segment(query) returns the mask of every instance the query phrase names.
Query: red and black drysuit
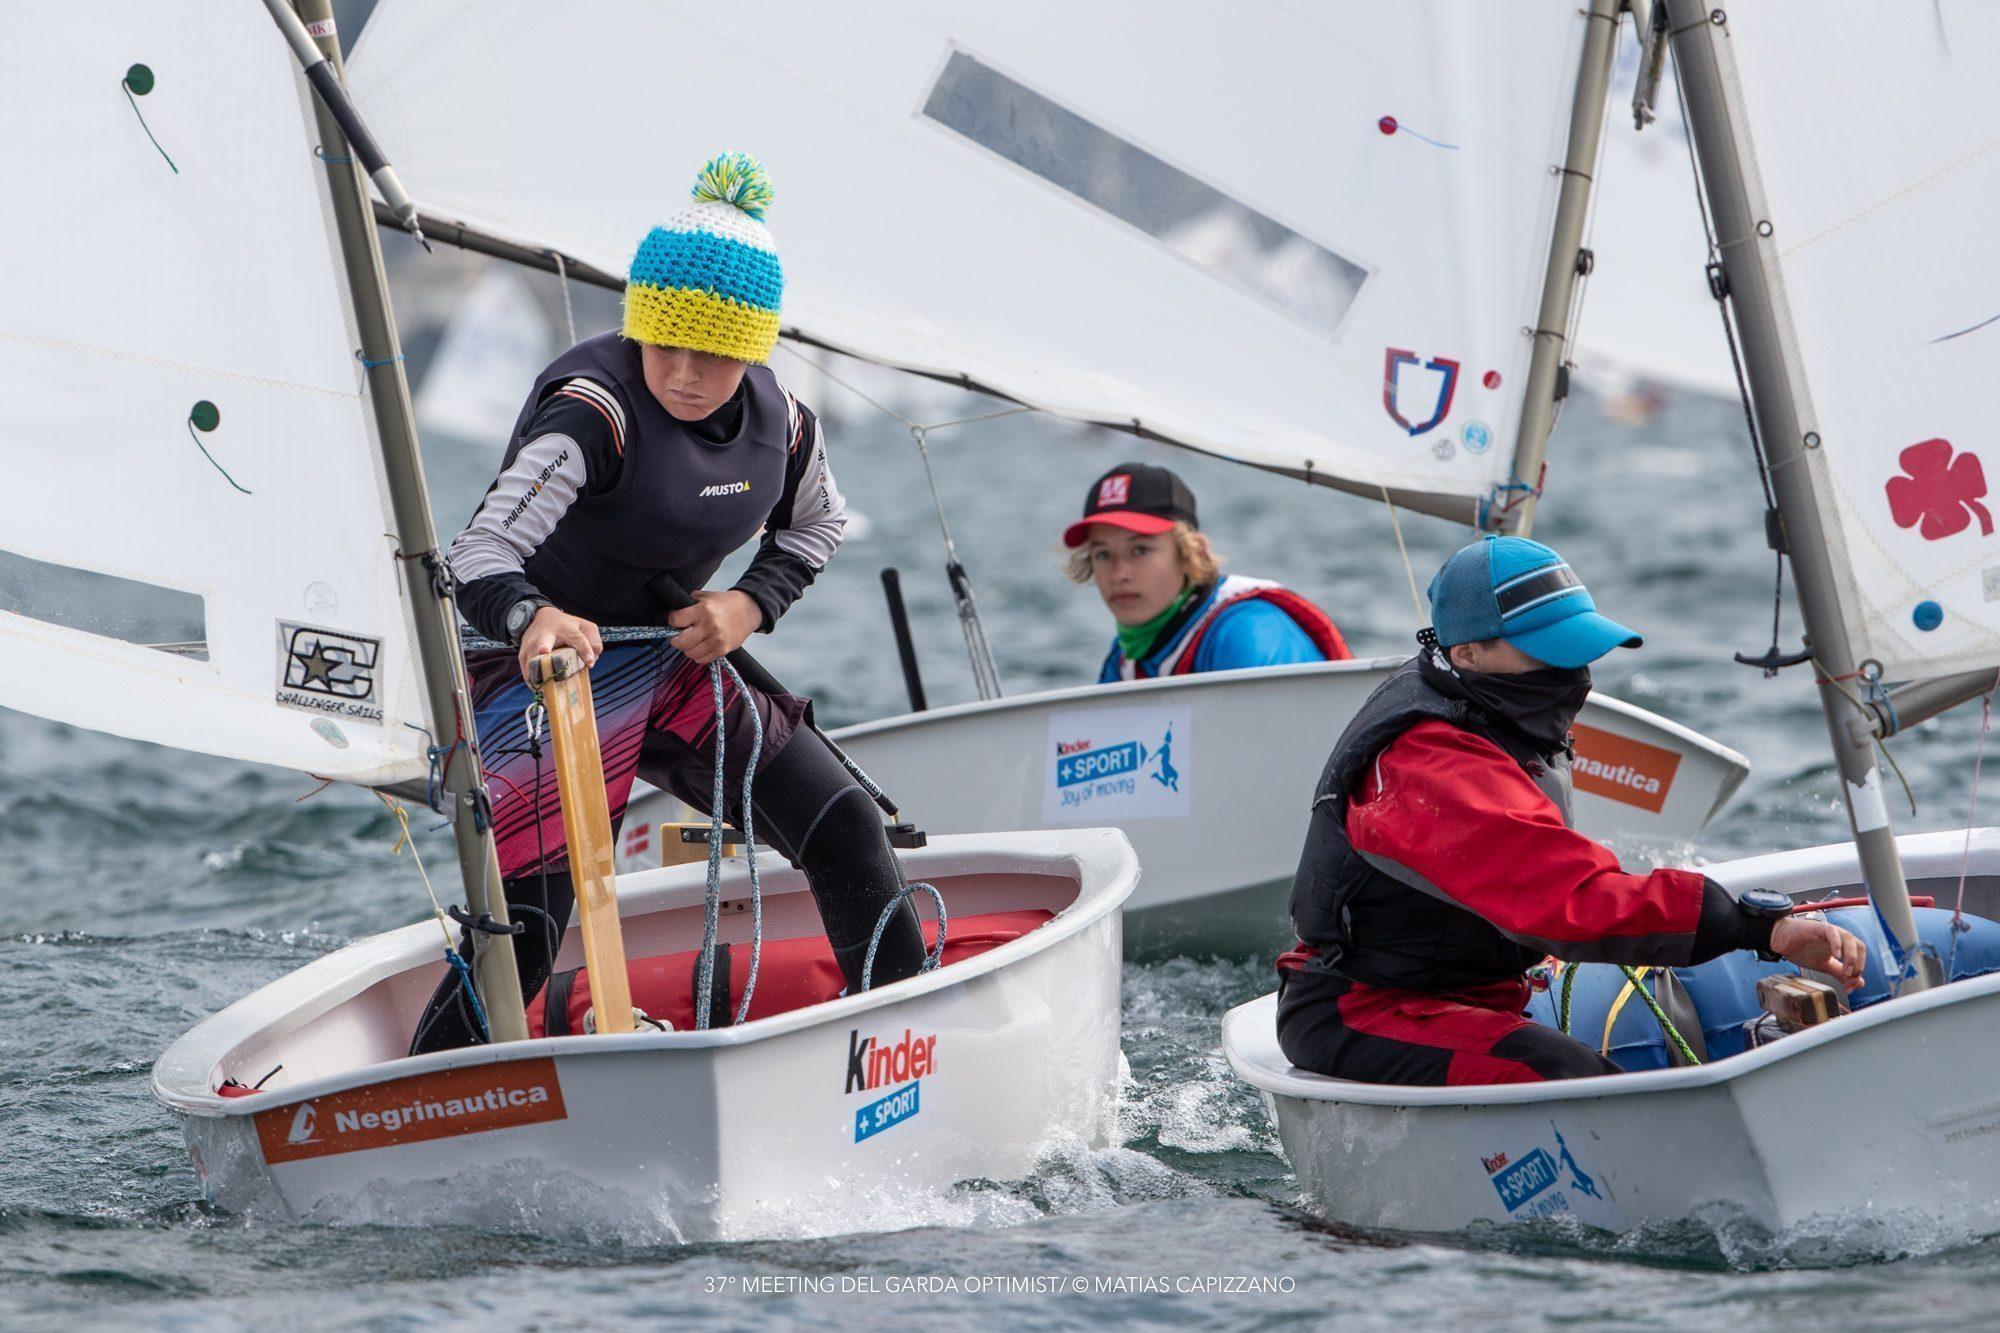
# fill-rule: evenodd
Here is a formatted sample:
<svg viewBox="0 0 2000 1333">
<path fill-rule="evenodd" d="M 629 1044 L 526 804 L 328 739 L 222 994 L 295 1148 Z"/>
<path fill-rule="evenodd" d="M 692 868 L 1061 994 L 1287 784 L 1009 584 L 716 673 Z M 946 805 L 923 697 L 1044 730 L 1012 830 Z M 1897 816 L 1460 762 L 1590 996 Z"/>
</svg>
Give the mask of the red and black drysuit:
<svg viewBox="0 0 2000 1333">
<path fill-rule="evenodd" d="M 1521 1082 L 1619 1072 L 1594 1049 L 1523 1016 L 1530 991 L 1524 972 L 1549 953 L 1568 961 L 1683 966 L 1738 948 L 1767 948 L 1772 922 L 1746 913 L 1722 887 L 1690 870 L 1626 873 L 1609 850 L 1570 827 L 1568 727 L 1588 691 L 1588 672 L 1541 671 L 1518 677 L 1460 673 L 1433 648 L 1400 669 L 1374 693 L 1345 730 L 1321 778 L 1290 904 L 1300 945 L 1280 958 L 1279 1041 L 1295 1067 L 1358 1081 L 1427 1085 Z"/>
</svg>

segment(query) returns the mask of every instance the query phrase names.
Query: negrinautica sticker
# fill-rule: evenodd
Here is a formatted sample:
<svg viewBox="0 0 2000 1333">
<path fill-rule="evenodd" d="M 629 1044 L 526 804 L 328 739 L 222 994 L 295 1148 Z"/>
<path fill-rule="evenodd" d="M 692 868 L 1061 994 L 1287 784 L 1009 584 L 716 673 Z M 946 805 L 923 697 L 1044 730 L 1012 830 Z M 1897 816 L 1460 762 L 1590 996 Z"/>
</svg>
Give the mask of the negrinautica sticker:
<svg viewBox="0 0 2000 1333">
<path fill-rule="evenodd" d="M 282 621 L 278 622 L 279 656 L 276 701 L 284 706 L 355 721 L 381 722 L 382 712 L 377 686 L 381 640 L 314 626 Z"/>
</svg>

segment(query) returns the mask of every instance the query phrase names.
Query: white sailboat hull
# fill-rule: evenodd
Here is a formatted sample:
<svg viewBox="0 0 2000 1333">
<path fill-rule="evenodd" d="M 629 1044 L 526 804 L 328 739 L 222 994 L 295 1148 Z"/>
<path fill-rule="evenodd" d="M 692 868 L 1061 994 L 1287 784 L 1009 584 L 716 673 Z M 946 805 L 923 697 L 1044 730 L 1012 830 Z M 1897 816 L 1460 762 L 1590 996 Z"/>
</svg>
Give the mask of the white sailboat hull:
<svg viewBox="0 0 2000 1333">
<path fill-rule="evenodd" d="M 1233 671 L 1049 691 L 947 707 L 842 728 L 831 734 L 902 807 L 904 816 L 935 834 L 1086 824 L 1119 826 L 1133 842 L 1147 873 L 1128 907 L 1127 943 L 1182 942 L 1260 947 L 1282 928 L 1285 896 L 1305 833 L 1312 789 L 1339 734 L 1364 700 L 1403 660 L 1384 658 Z M 1594 694 L 1578 720 L 1579 769 L 1595 755 L 1612 780 L 1597 782 L 1580 772 L 1574 804 L 1578 826 L 1630 855 L 1677 855 L 1740 783 L 1749 769 L 1743 756 L 1675 723 L 1614 699 Z M 631 801 L 620 842 L 621 869 L 659 864 L 655 824 L 685 816 L 665 793 L 648 790 Z M 1159 782 L 1156 755 L 1169 727 L 1177 791 Z M 1099 770 L 1065 768 L 1065 761 L 1100 756 Z M 1131 792 L 1098 793 L 1129 779 Z"/>
<path fill-rule="evenodd" d="M 2000 974 L 1886 1001 L 1808 1032 L 1708 1065 L 1543 1084 L 1419 1089 L 1348 1082 L 1294 1070 L 1276 1044 L 1274 994 L 1240 1006 L 1224 1018 L 1224 1050 L 1237 1074 L 1259 1090 L 1310 1207 L 1332 1220 L 1361 1227 L 1430 1232 L 1559 1216 L 1615 1232 L 1692 1220 L 1718 1231 L 1746 1225 L 1791 1244 L 1818 1242 L 1844 1248 L 1926 1248 L 2000 1230 L 2000 1071 L 1987 1056 L 2000 1014 Z M 1766 869 L 1783 860 L 1787 889 L 1840 887 L 1859 878 L 1850 845 L 1755 859 Z M 1986 829 L 1974 846 L 1974 876 L 2000 872 L 2000 837 Z M 1920 860 L 1943 853 L 1940 835 L 1903 840 Z"/>
<path fill-rule="evenodd" d="M 517 1215 L 530 1227 L 634 1225 L 688 1241 L 840 1232 L 915 1224 L 958 1181 L 1020 1179 L 1052 1145 L 1106 1141 L 1119 1083 L 1120 904 L 1137 878 L 1136 858 L 1115 830 L 945 840 L 905 859 L 911 875 L 937 884 L 955 916 L 1035 906 L 1058 915 L 1022 938 L 908 981 L 736 1026 L 700 1032 L 560 1037 L 399 1060 L 418 1009 L 441 973 L 439 931 L 429 922 L 358 942 L 270 985 L 193 1029 L 160 1059 L 154 1093 L 180 1117 L 206 1194 L 228 1210 L 304 1219 L 399 1224 L 480 1220 Z M 689 948 L 700 939 L 701 866 L 621 880 L 628 952 L 637 957 Z M 817 927 L 802 878 L 773 874 L 764 901 L 767 941 Z M 744 868 L 733 862 L 725 884 L 724 942 L 748 939 Z M 215 1092 L 225 1074 L 249 1083 L 283 1063 L 260 1096 L 222 1097 Z M 851 1057 L 869 1036 L 892 1052 L 878 1079 Z M 574 932 L 557 967 L 576 966 Z"/>
</svg>

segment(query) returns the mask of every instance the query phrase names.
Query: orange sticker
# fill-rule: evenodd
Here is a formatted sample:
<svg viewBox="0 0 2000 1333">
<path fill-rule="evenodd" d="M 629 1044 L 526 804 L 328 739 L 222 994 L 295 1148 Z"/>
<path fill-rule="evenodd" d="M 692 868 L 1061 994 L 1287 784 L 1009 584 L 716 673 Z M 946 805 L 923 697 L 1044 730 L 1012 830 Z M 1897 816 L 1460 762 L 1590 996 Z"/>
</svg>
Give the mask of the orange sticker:
<svg viewBox="0 0 2000 1333">
<path fill-rule="evenodd" d="M 1575 725 L 1572 729 L 1575 752 L 1571 775 L 1575 789 L 1657 813 L 1662 809 L 1681 758 L 1679 753 L 1585 725 Z"/>
<path fill-rule="evenodd" d="M 410 1076 L 256 1113 L 255 1122 L 265 1161 L 270 1164 L 463 1135 L 567 1118 L 553 1058 L 546 1057 Z"/>
</svg>

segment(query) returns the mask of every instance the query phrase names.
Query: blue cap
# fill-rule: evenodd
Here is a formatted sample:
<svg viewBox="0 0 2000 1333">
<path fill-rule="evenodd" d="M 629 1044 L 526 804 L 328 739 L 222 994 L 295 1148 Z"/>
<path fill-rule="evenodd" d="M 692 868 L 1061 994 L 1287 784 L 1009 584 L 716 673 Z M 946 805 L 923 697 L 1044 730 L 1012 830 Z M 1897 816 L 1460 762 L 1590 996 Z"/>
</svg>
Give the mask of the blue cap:
<svg viewBox="0 0 2000 1333">
<path fill-rule="evenodd" d="M 1584 667 L 1617 647 L 1639 648 L 1642 636 L 1598 613 L 1591 595 L 1559 554 L 1547 546 L 1522 538 L 1490 535 L 1451 556 L 1433 579 L 1428 590 L 1434 630 L 1442 647 L 1503 638 L 1534 659 L 1556 668 Z"/>
</svg>

